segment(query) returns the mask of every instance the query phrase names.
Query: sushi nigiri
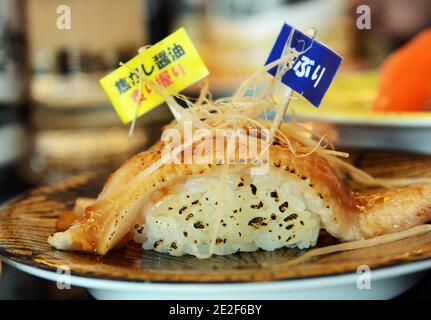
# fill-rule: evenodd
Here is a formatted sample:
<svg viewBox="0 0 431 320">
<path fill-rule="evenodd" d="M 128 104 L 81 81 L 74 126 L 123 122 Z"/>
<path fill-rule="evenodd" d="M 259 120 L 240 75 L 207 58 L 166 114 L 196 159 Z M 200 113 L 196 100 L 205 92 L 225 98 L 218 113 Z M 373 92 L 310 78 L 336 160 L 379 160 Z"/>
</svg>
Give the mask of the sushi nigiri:
<svg viewBox="0 0 431 320">
<path fill-rule="evenodd" d="M 273 250 L 284 247 L 295 247 L 303 249 L 315 246 L 322 228 L 342 242 L 355 241 L 403 231 L 431 220 L 431 184 L 417 181 L 412 185 L 405 181 L 397 180 L 390 182 L 372 178 L 341 160 L 346 154 L 333 150 L 331 143 L 295 122 L 275 126 L 260 116 L 271 109 L 281 110 L 285 101 L 274 94 L 280 87 L 276 79 L 253 96 L 247 95 L 265 71 L 292 58 L 287 57 L 270 64 L 243 83 L 232 97 L 213 101 L 205 85 L 198 100 L 193 102 L 181 95 L 175 96 L 185 101 L 189 108 L 183 109 L 171 95 L 163 97 L 177 118 L 168 128 L 183 130 L 189 121 L 196 139 L 181 135 L 180 143 L 173 144 L 164 140 L 159 141 L 148 150 L 137 154 L 111 175 L 97 199 L 80 201 L 72 214 L 65 213 L 58 224 L 61 230 L 48 238 L 49 243 L 57 249 L 85 251 L 104 255 L 110 250 L 132 240 L 142 244 L 143 250 L 153 250 L 178 256 L 188 254 L 203 258 L 216 254 L 223 255 L 240 251 Z M 258 149 L 267 156 L 254 159 L 237 159 L 231 162 L 230 158 L 239 154 L 241 144 L 237 141 L 221 153 L 216 153 L 211 161 L 183 161 L 187 150 L 195 148 L 203 137 L 213 137 L 209 134 L 198 136 L 199 129 L 212 133 L 217 129 L 242 130 L 242 138 L 268 142 Z M 383 185 L 384 189 L 359 193 L 351 190 L 340 177 L 340 172 L 347 171 L 356 179 L 366 184 Z M 176 150 L 174 156 L 178 161 L 166 162 L 165 150 Z M 264 165 L 267 170 L 260 174 L 254 174 L 252 169 Z"/>
<path fill-rule="evenodd" d="M 252 164 L 165 164 L 148 174 L 149 167 L 160 158 L 163 143 L 159 142 L 150 149 L 131 158 L 109 178 L 98 198 L 84 210 L 80 209 L 82 215 L 65 231 L 56 233 L 49 238 L 49 242 L 58 249 L 88 251 L 103 255 L 120 243 L 130 239 L 143 244 L 143 249 L 179 255 L 189 254 L 199 256 L 231 254 L 238 251 L 273 250 L 286 246 L 290 247 L 307 248 L 315 245 L 322 228 L 341 241 L 359 240 L 407 229 L 431 220 L 431 185 L 426 184 L 364 193 L 353 193 L 342 181 L 336 171 L 325 157 L 316 152 L 302 157 L 274 143 L 269 148 L 269 168 L 267 174 L 251 175 L 249 170 Z M 299 150 L 302 143 L 291 138 L 292 146 Z"/>
</svg>

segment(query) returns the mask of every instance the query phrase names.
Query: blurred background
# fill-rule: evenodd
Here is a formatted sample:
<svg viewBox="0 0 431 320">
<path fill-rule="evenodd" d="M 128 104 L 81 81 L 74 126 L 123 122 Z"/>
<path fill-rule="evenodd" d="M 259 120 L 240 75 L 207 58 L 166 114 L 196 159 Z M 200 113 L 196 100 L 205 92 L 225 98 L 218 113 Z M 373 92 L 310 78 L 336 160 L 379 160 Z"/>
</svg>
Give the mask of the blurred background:
<svg viewBox="0 0 431 320">
<path fill-rule="evenodd" d="M 0 0 L 0 148 L 1 188 L 10 192 L 18 182 L 33 185 L 38 185 L 53 182 L 75 173 L 98 168 L 115 168 L 130 155 L 142 149 L 158 137 L 160 127 L 169 121 L 170 115 L 165 106 L 157 108 L 138 121 L 138 128 L 131 138 L 127 137 L 127 127 L 122 125 L 98 83 L 101 77 L 135 55 L 138 47 L 157 42 L 179 27 L 185 27 L 210 71 L 209 81 L 214 97 L 229 95 L 242 80 L 262 66 L 284 20 L 303 31 L 312 25 L 318 29 L 318 39 L 332 48 L 344 57 L 343 70 L 371 70 L 370 74 L 357 80 L 375 87 L 376 77 L 374 72 L 388 54 L 431 25 L 431 0 L 404 1 L 400 0 L 375 1 L 339 0 L 214 0 L 125 0 L 121 1 L 109 0 Z M 368 4 L 371 12 L 371 29 L 357 29 L 358 5 Z M 58 29 L 57 21 L 62 12 L 62 4 L 70 8 L 71 23 L 69 29 Z M 331 88 L 327 99 L 335 105 L 337 98 L 330 93 L 340 91 Z M 371 100 L 375 90 L 365 91 L 365 100 Z M 187 89 L 187 94 L 195 96 L 198 86 Z M 360 96 L 356 87 L 355 94 Z"/>
<path fill-rule="evenodd" d="M 101 77 L 136 55 L 138 47 L 157 42 L 179 27 L 185 27 L 210 71 L 209 82 L 214 97 L 228 96 L 241 81 L 263 65 L 284 21 L 304 31 L 311 26 L 318 28 L 317 38 L 344 57 L 342 69 L 328 92 L 325 103 L 335 109 L 349 101 L 352 107 L 371 106 L 378 93 L 379 68 L 390 54 L 407 43 L 422 31 L 431 26 L 431 0 L 266 0 L 54 0 L 0 0 L 0 202 L 32 187 L 61 180 L 78 172 L 115 169 L 129 156 L 143 149 L 159 137 L 161 127 L 172 119 L 166 106 L 158 107 L 139 119 L 134 134 L 128 139 L 128 126 L 123 126 L 98 82 Z M 58 29 L 59 7 L 64 5 L 70 7 L 71 21 L 70 29 Z M 371 28 L 358 29 L 359 5 L 367 5 L 370 9 Z M 188 88 L 186 93 L 192 96 L 197 94 L 199 86 Z"/>
</svg>

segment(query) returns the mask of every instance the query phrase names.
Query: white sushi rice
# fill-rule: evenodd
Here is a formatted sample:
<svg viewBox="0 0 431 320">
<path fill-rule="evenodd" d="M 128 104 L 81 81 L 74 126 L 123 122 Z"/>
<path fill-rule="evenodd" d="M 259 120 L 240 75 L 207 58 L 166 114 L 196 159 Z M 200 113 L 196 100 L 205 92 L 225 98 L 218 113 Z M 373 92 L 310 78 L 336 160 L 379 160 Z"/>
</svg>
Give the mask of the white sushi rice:
<svg viewBox="0 0 431 320">
<path fill-rule="evenodd" d="M 229 172 L 227 187 L 221 191 L 221 182 L 219 176 L 190 177 L 184 183 L 176 185 L 170 194 L 165 196 L 157 203 L 148 204 L 142 211 L 144 224 L 135 226 L 134 240 L 143 244 L 144 249 L 167 253 L 174 255 L 206 255 L 210 253 L 224 255 L 240 251 L 254 251 L 260 249 L 271 251 L 284 246 L 306 248 L 316 244 L 320 228 L 320 222 L 317 212 L 325 209 L 323 200 L 310 191 L 308 180 L 302 180 L 295 177 L 288 178 L 280 176 L 281 172 L 271 171 L 267 175 L 253 176 L 239 172 Z M 215 234 L 215 244 L 211 245 Z M 215 229 L 217 223 L 219 229 Z M 223 199 L 223 203 L 218 202 Z"/>
</svg>

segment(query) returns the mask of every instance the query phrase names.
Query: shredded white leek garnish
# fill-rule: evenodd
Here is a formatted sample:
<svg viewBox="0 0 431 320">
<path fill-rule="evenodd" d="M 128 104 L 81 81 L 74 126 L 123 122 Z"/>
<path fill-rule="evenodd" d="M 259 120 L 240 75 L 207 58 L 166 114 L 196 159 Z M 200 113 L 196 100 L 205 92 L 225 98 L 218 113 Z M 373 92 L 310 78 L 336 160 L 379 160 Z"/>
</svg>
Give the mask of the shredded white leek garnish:
<svg viewBox="0 0 431 320">
<path fill-rule="evenodd" d="M 169 126 L 181 129 L 185 121 L 191 121 L 194 130 L 204 128 L 210 131 L 199 135 L 193 134 L 191 139 L 186 140 L 169 154 L 163 156 L 129 181 L 127 185 L 132 186 L 157 170 L 170 160 L 169 157 L 175 157 L 201 139 L 215 132 L 216 129 L 230 129 L 235 130 L 257 128 L 270 130 L 268 147 L 276 141 L 279 147 L 291 153 L 296 157 L 306 157 L 314 153 L 321 155 L 334 167 L 348 174 L 356 181 L 367 186 L 398 187 L 418 183 L 431 183 L 431 178 L 385 179 L 377 179 L 339 158 L 348 158 L 348 153 L 337 151 L 324 135 L 322 136 L 298 123 L 294 112 L 292 108 L 288 111 L 291 116 L 290 122 L 285 122 L 281 130 L 277 122 L 284 117 L 286 111 L 286 90 L 290 90 L 281 83 L 281 79 L 285 72 L 294 65 L 297 58 L 309 48 L 299 52 L 292 48 L 288 42 L 282 57 L 263 67 L 242 83 L 232 96 L 215 100 L 212 97 L 207 83 L 202 87 L 198 99 L 192 99 L 180 94 L 172 94 L 166 89 L 148 79 L 141 70 L 129 69 L 139 77 L 139 102 L 142 92 L 142 88 L 144 84 L 150 87 L 163 97 L 176 119 Z M 398 240 L 413 235 L 429 231 L 430 226 L 426 225 L 401 232 L 371 239 L 351 242 L 310 251 L 294 261 L 304 261 L 313 256 L 374 245 Z M 217 236 L 219 213 L 214 217 L 214 225 L 209 254 L 200 253 L 196 245 L 190 244 L 198 258 L 206 258 L 212 255 L 215 242 Z M 269 81 L 264 81 L 268 71 L 277 66 L 276 76 Z M 276 115 L 273 122 L 266 121 L 266 117 L 269 110 L 276 110 Z M 132 134 L 139 114 L 138 106 L 130 128 L 130 134 Z M 226 183 L 229 167 L 227 162 L 223 175 L 222 183 Z M 147 48 L 139 48 L 139 56 Z M 182 107 L 178 101 L 182 101 L 187 107 Z M 291 94 L 287 93 L 287 97 L 291 100 Z M 227 160 L 231 151 L 227 150 Z M 225 196 L 223 191 L 220 196 Z M 219 201 L 222 205 L 225 201 Z"/>
<path fill-rule="evenodd" d="M 277 265 L 277 267 L 284 267 L 306 262 L 315 257 L 340 252 L 364 248 L 385 244 L 408 238 L 419 235 L 424 234 L 431 231 L 431 225 L 427 224 L 423 224 L 406 230 L 394 233 L 387 234 L 380 236 L 363 240 L 352 241 L 343 243 L 320 248 L 310 250 L 301 255 L 281 264 Z"/>
</svg>

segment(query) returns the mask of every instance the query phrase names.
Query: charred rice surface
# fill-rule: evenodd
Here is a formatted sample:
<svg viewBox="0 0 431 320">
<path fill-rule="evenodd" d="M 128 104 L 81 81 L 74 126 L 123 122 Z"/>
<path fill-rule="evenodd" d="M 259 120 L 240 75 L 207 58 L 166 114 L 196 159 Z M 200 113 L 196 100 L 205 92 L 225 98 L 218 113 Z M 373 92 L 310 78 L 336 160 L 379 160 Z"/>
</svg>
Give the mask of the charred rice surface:
<svg viewBox="0 0 431 320">
<path fill-rule="evenodd" d="M 145 217 L 145 233 L 134 232 L 134 240 L 143 243 L 144 249 L 151 249 L 161 252 L 168 252 L 173 255 L 203 253 L 229 254 L 238 251 L 253 251 L 258 249 L 273 250 L 285 246 L 297 246 L 301 248 L 306 248 L 315 244 L 320 227 L 319 221 L 316 214 L 308 210 L 302 195 L 302 190 L 297 184 L 297 179 L 302 181 L 301 177 L 293 177 L 287 180 L 270 175 L 257 177 L 238 171 L 230 176 L 222 201 L 219 176 L 212 176 L 204 178 L 194 177 L 188 179 L 165 196 L 148 211 L 144 213 Z M 310 188 L 307 181 L 303 188 Z M 317 201 L 321 200 L 316 195 Z M 177 215 L 171 214 L 178 211 Z"/>
</svg>

